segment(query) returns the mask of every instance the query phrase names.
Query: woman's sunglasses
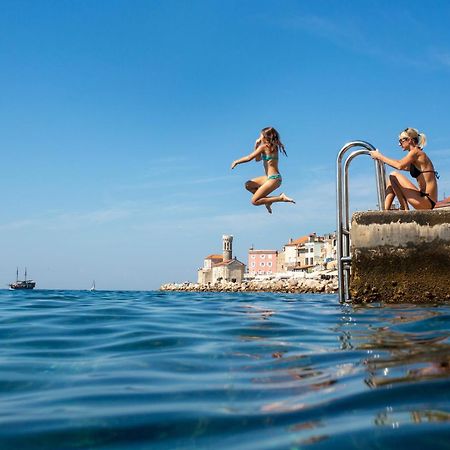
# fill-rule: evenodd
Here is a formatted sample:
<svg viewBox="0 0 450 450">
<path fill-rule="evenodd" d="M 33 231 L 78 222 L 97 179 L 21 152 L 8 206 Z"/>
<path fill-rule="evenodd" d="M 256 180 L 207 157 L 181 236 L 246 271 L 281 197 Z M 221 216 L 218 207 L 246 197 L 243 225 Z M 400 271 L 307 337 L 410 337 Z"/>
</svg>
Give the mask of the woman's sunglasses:
<svg viewBox="0 0 450 450">
<path fill-rule="evenodd" d="M 400 146 L 403 142 L 404 142 L 408 140 L 410 138 L 405 137 L 398 140 Z"/>
</svg>

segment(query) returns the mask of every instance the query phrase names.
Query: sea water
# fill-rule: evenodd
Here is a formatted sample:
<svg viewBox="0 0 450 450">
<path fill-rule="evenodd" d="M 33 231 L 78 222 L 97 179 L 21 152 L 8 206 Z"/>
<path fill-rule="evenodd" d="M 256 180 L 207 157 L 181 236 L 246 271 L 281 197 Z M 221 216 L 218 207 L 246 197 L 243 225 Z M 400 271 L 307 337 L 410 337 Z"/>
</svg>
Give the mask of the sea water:
<svg viewBox="0 0 450 450">
<path fill-rule="evenodd" d="M 37 290 L 33 291 L 0 291 L 0 449 L 258 449 L 439 449 L 450 448 L 450 305 L 376 305 L 358 306 L 339 305 L 337 295 L 251 293 L 91 292 Z"/>
</svg>

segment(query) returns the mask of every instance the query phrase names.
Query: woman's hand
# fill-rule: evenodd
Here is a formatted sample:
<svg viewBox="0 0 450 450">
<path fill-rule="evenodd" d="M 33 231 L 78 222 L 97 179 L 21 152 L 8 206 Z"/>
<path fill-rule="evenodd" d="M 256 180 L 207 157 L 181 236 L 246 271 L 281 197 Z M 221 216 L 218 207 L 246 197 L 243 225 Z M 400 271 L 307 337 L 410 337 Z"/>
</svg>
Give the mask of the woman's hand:
<svg viewBox="0 0 450 450">
<path fill-rule="evenodd" d="M 370 157 L 371 155 L 372 159 L 377 160 L 381 160 L 382 155 L 379 150 L 375 150 L 370 152 Z"/>
<path fill-rule="evenodd" d="M 237 167 L 235 166 L 239 164 L 238 163 L 236 159 L 235 161 L 232 162 L 231 166 L 231 170 L 235 168 L 233 167 Z"/>
</svg>

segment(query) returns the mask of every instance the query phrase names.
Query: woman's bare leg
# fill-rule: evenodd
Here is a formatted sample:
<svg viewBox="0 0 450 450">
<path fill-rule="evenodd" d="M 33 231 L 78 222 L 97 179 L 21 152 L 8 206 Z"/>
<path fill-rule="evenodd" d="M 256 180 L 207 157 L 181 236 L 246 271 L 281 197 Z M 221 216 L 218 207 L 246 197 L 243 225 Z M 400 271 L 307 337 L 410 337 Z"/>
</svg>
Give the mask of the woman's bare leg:
<svg viewBox="0 0 450 450">
<path fill-rule="evenodd" d="M 409 204 L 416 209 L 431 209 L 431 204 L 427 197 L 421 196 L 420 191 L 408 178 L 403 175 L 399 173 L 393 173 L 390 177 L 393 189 L 397 196 L 400 202 L 402 209 L 409 210 Z"/>
<path fill-rule="evenodd" d="M 385 194 L 385 200 L 384 209 L 386 210 L 390 210 L 392 206 L 393 201 L 395 197 L 395 194 L 392 187 L 390 179 L 389 179 Z"/>
<path fill-rule="evenodd" d="M 394 198 L 396 195 L 398 199 L 400 204 L 400 208 L 403 210 L 409 210 L 409 206 L 407 200 L 404 195 L 403 192 L 401 183 L 398 181 L 398 177 L 400 174 L 396 172 L 393 172 L 389 177 L 391 185 L 391 187 L 394 193 Z"/>
</svg>

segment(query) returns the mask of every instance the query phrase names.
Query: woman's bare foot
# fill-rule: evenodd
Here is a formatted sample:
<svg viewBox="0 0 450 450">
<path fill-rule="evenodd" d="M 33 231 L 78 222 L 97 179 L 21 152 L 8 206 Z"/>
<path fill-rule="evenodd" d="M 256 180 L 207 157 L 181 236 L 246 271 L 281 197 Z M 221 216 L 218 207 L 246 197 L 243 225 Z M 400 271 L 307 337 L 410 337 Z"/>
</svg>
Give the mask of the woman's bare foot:
<svg viewBox="0 0 450 450">
<path fill-rule="evenodd" d="M 265 204 L 265 206 L 269 214 L 272 214 L 272 211 L 271 204 Z"/>
<path fill-rule="evenodd" d="M 295 200 L 289 197 L 288 197 L 283 193 L 280 194 L 281 201 L 286 202 L 294 203 L 294 204 L 296 203 Z"/>
</svg>

